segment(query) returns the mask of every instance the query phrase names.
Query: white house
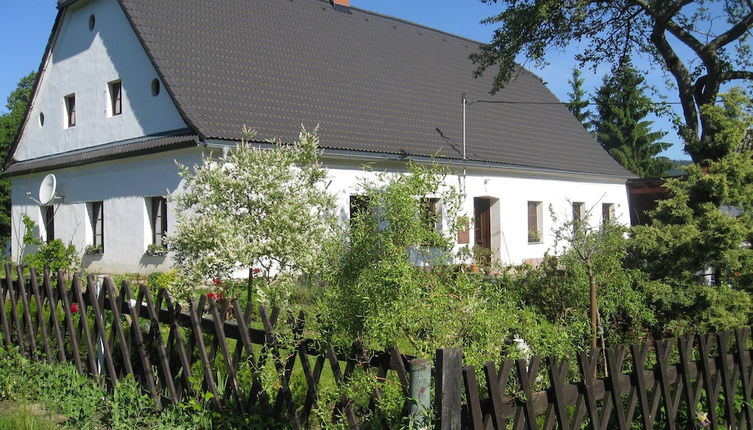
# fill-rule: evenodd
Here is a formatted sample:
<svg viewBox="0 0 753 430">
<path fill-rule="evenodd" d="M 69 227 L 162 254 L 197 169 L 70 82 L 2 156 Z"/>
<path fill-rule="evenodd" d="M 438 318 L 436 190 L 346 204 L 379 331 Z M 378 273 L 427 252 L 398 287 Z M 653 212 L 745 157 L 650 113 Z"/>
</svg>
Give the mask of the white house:
<svg viewBox="0 0 753 430">
<path fill-rule="evenodd" d="M 219 152 L 238 143 L 243 124 L 256 130 L 259 143 L 275 137 L 292 142 L 302 125 L 318 125 L 325 158 L 344 218 L 349 217 L 350 201 L 365 162 L 377 170 L 401 171 L 407 159 L 448 162 L 465 184 L 465 211 L 476 219 L 466 241 L 490 249 L 502 262 L 515 264 L 540 258 L 551 245 L 549 207 L 564 217 L 591 209 L 595 223 L 607 216 L 629 223 L 625 180 L 633 175 L 614 162 L 535 76 L 522 68 L 506 89 L 491 97 L 491 75 L 474 80 L 469 56 L 479 43 L 436 30 L 348 6 L 347 1 L 297 0 L 180 0 L 62 0 L 24 122 L 3 169 L 12 181 L 13 258 L 20 259 L 23 213 L 37 221 L 42 238 L 59 238 L 81 249 L 98 247 L 102 253 L 83 256 L 84 268 L 110 272 L 146 272 L 170 268 L 170 256 L 147 256 L 146 249 L 175 227 L 172 203 L 164 198 L 182 190 L 175 163 L 196 164 L 207 151 Z M 48 203 L 39 201 L 40 184 L 49 173 L 56 177 L 56 198 Z"/>
</svg>

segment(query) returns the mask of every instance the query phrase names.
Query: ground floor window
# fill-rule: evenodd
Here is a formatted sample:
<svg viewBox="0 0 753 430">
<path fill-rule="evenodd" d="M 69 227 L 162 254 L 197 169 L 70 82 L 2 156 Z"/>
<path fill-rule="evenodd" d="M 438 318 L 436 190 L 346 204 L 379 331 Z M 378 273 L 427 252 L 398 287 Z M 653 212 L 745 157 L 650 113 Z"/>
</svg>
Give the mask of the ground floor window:
<svg viewBox="0 0 753 430">
<path fill-rule="evenodd" d="M 152 235 L 151 239 L 151 243 L 156 246 L 164 246 L 164 239 L 167 232 L 167 198 L 159 196 L 161 197 L 152 197 L 147 200 L 150 208 L 150 223 Z"/>
<path fill-rule="evenodd" d="M 603 203 L 602 206 L 602 222 L 605 223 L 614 220 L 614 204 L 612 203 Z"/>
<path fill-rule="evenodd" d="M 45 239 L 46 243 L 49 243 L 55 239 L 54 220 L 55 211 L 53 206 L 42 206 L 42 210 L 43 224 L 45 231 Z"/>
<path fill-rule="evenodd" d="M 538 201 L 528 201 L 527 207 L 528 223 L 528 243 L 542 243 L 542 202 Z"/>
<path fill-rule="evenodd" d="M 91 253 L 95 254 L 104 252 L 104 219 L 103 202 L 99 201 L 97 202 L 90 202 L 88 206 L 90 218 L 90 224 L 92 235 L 92 243 L 90 249 Z"/>
<path fill-rule="evenodd" d="M 580 222 L 584 221 L 586 215 L 585 212 L 585 203 L 581 202 L 572 202 L 572 216 L 573 222 Z"/>
</svg>

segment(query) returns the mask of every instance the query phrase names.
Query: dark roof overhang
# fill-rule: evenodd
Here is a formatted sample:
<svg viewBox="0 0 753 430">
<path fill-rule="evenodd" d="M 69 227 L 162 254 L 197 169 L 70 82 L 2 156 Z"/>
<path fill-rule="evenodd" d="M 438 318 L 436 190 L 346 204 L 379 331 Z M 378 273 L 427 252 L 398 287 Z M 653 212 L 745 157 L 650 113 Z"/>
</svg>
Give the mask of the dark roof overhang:
<svg viewBox="0 0 753 430">
<path fill-rule="evenodd" d="M 14 162 L 4 170 L 4 176 L 15 176 L 99 162 L 155 153 L 187 147 L 196 147 L 200 141 L 198 135 L 187 133 L 187 129 L 174 132 L 115 142 L 60 154 L 52 156 Z"/>
</svg>

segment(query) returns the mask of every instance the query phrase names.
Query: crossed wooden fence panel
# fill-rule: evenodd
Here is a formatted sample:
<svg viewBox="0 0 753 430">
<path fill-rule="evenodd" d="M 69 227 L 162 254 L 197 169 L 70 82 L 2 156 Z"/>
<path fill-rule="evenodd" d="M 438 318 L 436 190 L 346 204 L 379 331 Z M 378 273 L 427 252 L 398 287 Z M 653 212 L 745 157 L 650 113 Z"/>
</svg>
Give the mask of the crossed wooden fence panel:
<svg viewBox="0 0 753 430">
<path fill-rule="evenodd" d="M 5 277 L 0 284 L 0 318 L 2 346 L 19 348 L 19 352 L 30 359 L 73 364 L 81 374 L 93 375 L 109 387 L 131 374 L 160 407 L 180 401 L 186 396 L 197 396 L 194 377 L 200 375 L 201 390 L 209 393 L 214 407 L 233 406 L 242 412 L 263 414 L 291 423 L 294 428 L 305 428 L 317 403 L 322 375 L 328 364 L 337 386 L 347 383 L 357 367 L 369 371 L 383 382 L 391 371 L 407 393 L 408 387 L 407 358 L 398 351 L 366 353 L 358 343 L 347 352 L 304 337 L 304 314 L 285 319 L 276 307 L 270 311 L 262 306 L 255 309 L 249 304 L 243 309 L 237 301 L 207 299 L 191 300 L 186 307 L 174 302 L 166 290 L 160 290 L 154 297 L 147 286 L 139 285 L 134 299 L 129 283 L 124 281 L 119 290 L 109 277 L 99 282 L 89 275 L 85 283 L 77 273 L 67 288 L 64 273 L 57 273 L 55 282 L 47 270 L 39 278 L 32 268 L 28 280 L 24 278 L 22 268 L 5 264 Z M 343 395 L 334 406 L 333 417 L 356 429 L 361 426 L 350 399 Z M 279 377 L 279 389 L 271 395 L 263 386 L 257 371 L 265 367 L 270 359 Z M 297 363 L 300 367 L 307 387 L 302 401 L 294 398 L 290 379 Z M 245 386 L 239 368 L 247 362 L 253 370 L 250 383 Z M 279 329 L 293 338 L 292 347 L 280 344 Z M 371 407 L 375 406 L 380 389 L 371 394 Z M 217 379 L 220 366 L 224 371 L 223 384 Z M 250 327 L 254 323 L 261 323 L 262 329 Z"/>
<path fill-rule="evenodd" d="M 581 352 L 577 356 L 578 371 L 571 370 L 569 361 L 535 356 L 528 361 L 505 359 L 498 368 L 494 362 L 488 362 L 481 371 L 487 388 L 485 396 L 480 389 L 475 366 L 466 366 L 463 370 L 465 397 L 462 410 L 465 426 L 474 429 L 551 429 L 576 430 L 588 423 L 588 428 L 600 430 L 614 429 L 627 430 L 636 425 L 646 429 L 660 428 L 679 429 L 707 428 L 716 429 L 753 429 L 753 406 L 750 401 L 753 390 L 753 366 L 750 328 L 744 327 L 731 332 L 723 331 L 714 334 L 692 335 L 642 344 Z"/>
<path fill-rule="evenodd" d="M 233 406 L 244 412 L 274 417 L 296 428 L 306 428 L 318 402 L 324 372 L 330 372 L 333 382 L 342 388 L 359 368 L 371 372 L 379 381 L 396 380 L 409 398 L 409 358 L 398 351 L 367 353 L 359 343 L 344 351 L 305 337 L 304 314 L 286 317 L 277 309 L 243 307 L 236 301 L 201 298 L 184 305 L 174 301 L 164 289 L 153 295 L 145 285 L 138 285 L 134 298 L 128 281 L 117 287 L 109 277 L 100 282 L 89 276 L 85 281 L 75 274 L 68 286 L 63 273 L 37 275 L 32 269 L 27 281 L 21 268 L 5 264 L 5 277 L 0 284 L 0 334 L 3 346 L 16 348 L 29 359 L 73 364 L 80 373 L 91 375 L 110 387 L 131 374 L 160 407 L 209 392 L 213 407 Z M 713 429 L 753 429 L 753 341 L 749 327 L 728 331 L 580 352 L 575 361 L 535 356 L 528 360 L 505 359 L 476 368 L 462 365 L 462 354 L 456 350 L 442 350 L 435 362 L 434 379 L 437 428 L 577 430 L 585 427 L 598 430 L 641 428 L 689 429 L 707 427 Z M 362 426 L 351 399 L 344 394 L 331 406 L 333 418 L 356 430 Z M 276 391 L 265 390 L 259 370 L 271 366 L 279 378 Z M 294 396 L 291 378 L 296 371 L 302 372 L 305 396 Z M 371 392 L 369 407 L 375 409 L 382 391 L 380 387 Z M 241 369 L 247 365 L 252 369 L 250 376 Z M 280 342 L 282 333 L 293 342 Z M 217 377 L 220 367 L 226 376 Z"/>
</svg>

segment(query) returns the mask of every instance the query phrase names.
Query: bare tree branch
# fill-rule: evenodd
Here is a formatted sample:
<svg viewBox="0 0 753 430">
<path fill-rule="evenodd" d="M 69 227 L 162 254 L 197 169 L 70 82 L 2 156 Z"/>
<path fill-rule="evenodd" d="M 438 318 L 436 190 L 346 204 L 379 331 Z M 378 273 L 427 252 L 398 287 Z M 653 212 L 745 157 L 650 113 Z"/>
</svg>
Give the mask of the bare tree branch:
<svg viewBox="0 0 753 430">
<path fill-rule="evenodd" d="M 753 71 L 728 71 L 730 72 L 725 72 L 720 75 L 720 81 L 727 82 L 733 80 L 753 80 Z"/>
<path fill-rule="evenodd" d="M 665 38 L 663 26 L 656 24 L 652 33 L 651 38 L 658 52 L 661 56 L 667 68 L 675 79 L 678 85 L 681 104 L 686 124 L 695 136 L 697 136 L 698 130 L 698 113 L 695 105 L 694 92 L 694 86 L 692 82 L 691 75 L 671 46 Z"/>
<path fill-rule="evenodd" d="M 710 51 L 714 51 L 736 40 L 740 37 L 753 26 L 753 11 L 747 15 L 738 23 L 731 28 L 726 32 L 720 35 L 710 42 L 707 46 Z"/>
</svg>

